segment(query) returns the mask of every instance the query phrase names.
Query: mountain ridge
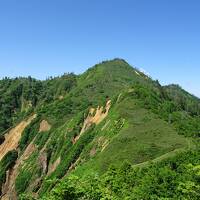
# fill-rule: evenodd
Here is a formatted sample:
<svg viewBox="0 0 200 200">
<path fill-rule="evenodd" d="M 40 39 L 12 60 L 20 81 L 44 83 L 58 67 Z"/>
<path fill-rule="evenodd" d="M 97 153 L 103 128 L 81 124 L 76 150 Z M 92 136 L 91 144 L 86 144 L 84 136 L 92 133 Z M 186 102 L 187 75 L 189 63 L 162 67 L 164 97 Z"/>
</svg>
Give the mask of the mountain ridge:
<svg viewBox="0 0 200 200">
<path fill-rule="evenodd" d="M 94 66 L 81 75 L 76 75 L 71 73 L 65 74 L 61 77 L 51 78 L 45 81 L 39 81 L 30 77 L 26 79 L 5 79 L 0 82 L 0 89 L 2 93 L 0 97 L 1 114 L 0 121 L 0 128 L 3 139 L 5 133 L 10 134 L 5 128 L 16 127 L 24 119 L 34 114 L 36 116 L 23 130 L 17 146 L 9 151 L 0 162 L 0 182 L 2 198 L 20 199 L 40 199 L 45 198 L 50 199 L 49 192 L 54 198 L 54 187 L 62 190 L 56 182 L 60 179 L 65 187 L 65 181 L 71 180 L 70 184 L 74 184 L 73 175 L 80 179 L 95 174 L 99 176 L 110 173 L 109 167 L 113 165 L 118 168 L 122 162 L 128 161 L 130 165 L 137 166 L 156 160 L 157 166 L 180 155 L 184 156 L 183 152 L 197 151 L 197 143 L 200 133 L 200 108 L 199 99 L 176 87 L 168 86 L 161 86 L 158 81 L 154 81 L 148 76 L 131 66 L 125 61 L 121 59 L 115 59 L 110 61 L 103 62 Z M 9 185 L 12 169 L 16 169 L 14 178 Z M 81 193 L 80 200 L 90 194 Z M 62 199 L 61 191 L 54 199 Z M 72 191 L 73 199 L 80 199 Z M 90 177 L 82 181 L 90 182 Z M 1 146 L 5 144 L 5 140 L 2 139 Z M 63 199 L 71 195 L 67 193 Z M 118 192 L 116 199 L 120 199 Z M 74 185 L 72 188 L 79 191 Z M 110 199 L 116 198 L 111 195 Z M 141 196 L 137 199 L 145 198 Z M 93 199 L 90 195 L 89 199 Z"/>
</svg>

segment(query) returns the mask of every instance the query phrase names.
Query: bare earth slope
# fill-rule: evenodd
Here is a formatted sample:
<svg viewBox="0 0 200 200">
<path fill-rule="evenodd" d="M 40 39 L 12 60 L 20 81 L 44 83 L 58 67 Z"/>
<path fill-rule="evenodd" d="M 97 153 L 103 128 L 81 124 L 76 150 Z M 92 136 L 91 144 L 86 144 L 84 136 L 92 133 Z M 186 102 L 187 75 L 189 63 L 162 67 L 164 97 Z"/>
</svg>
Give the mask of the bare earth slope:
<svg viewBox="0 0 200 200">
<path fill-rule="evenodd" d="M 20 122 L 17 126 L 12 129 L 5 135 L 5 139 L 4 143 L 0 145 L 0 160 L 10 151 L 16 149 L 18 146 L 19 141 L 21 137 L 21 135 L 23 131 L 30 123 L 36 116 L 37 115 L 33 115 L 30 117 L 25 121 Z"/>
</svg>

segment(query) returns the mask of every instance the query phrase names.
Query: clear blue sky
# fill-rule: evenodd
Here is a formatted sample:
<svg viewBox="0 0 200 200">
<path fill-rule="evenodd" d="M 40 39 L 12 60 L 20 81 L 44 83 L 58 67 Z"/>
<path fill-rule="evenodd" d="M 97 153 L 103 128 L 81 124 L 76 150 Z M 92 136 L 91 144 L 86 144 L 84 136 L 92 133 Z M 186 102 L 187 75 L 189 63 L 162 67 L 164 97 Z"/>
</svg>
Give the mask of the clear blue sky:
<svg viewBox="0 0 200 200">
<path fill-rule="evenodd" d="M 200 97 L 200 0 L 0 0 L 0 77 L 7 76 L 24 76 L 31 75 L 37 78 L 43 79 L 51 75 L 57 75 L 67 72 L 81 73 L 91 66 L 103 60 L 110 59 L 117 57 L 126 59 L 131 65 L 144 69 L 155 79 L 159 79 L 162 84 L 175 83 L 179 83 L 183 88 Z"/>
</svg>

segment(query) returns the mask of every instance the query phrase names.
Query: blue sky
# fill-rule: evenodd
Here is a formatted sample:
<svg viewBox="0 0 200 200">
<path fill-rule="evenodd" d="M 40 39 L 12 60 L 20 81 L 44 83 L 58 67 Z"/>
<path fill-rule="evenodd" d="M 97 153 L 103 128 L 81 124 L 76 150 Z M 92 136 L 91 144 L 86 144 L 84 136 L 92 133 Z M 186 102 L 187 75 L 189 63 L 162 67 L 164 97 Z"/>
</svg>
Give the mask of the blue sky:
<svg viewBox="0 0 200 200">
<path fill-rule="evenodd" d="M 43 79 L 51 75 L 59 75 L 65 72 L 71 72 L 80 73 L 100 61 L 117 57 L 124 58 L 132 65 L 145 70 L 155 79 L 159 79 L 162 84 L 177 83 L 190 92 L 200 97 L 200 11 L 200 0 L 81 0 L 0 0 L 0 77 L 9 76 L 14 77 L 31 75 L 37 78 Z"/>
</svg>

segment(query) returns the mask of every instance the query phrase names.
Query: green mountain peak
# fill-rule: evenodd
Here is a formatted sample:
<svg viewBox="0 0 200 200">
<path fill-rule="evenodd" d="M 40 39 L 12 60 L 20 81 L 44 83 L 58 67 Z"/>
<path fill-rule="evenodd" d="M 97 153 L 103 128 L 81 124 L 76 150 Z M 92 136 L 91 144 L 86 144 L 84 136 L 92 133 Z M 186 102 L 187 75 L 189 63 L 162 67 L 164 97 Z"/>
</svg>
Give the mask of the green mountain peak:
<svg viewBox="0 0 200 200">
<path fill-rule="evenodd" d="M 199 99 L 175 85 L 163 86 L 135 68 L 129 65 L 124 59 L 117 59 L 102 62 L 88 69 L 85 73 L 78 75 L 66 73 L 62 76 L 53 78 L 51 77 L 44 81 L 37 80 L 30 77 L 12 79 L 6 78 L 0 81 L 0 189 L 1 199 L 50 199 L 54 200 L 75 199 L 118 199 L 198 199 L 199 195 L 198 171 L 200 164 L 199 160 L 200 108 Z"/>
</svg>

